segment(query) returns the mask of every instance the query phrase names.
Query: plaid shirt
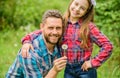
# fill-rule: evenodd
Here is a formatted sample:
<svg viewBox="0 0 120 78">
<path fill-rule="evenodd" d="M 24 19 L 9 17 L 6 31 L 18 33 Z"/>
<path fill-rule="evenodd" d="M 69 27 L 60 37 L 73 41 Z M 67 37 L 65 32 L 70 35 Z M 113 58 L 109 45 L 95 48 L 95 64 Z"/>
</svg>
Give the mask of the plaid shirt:
<svg viewBox="0 0 120 78">
<path fill-rule="evenodd" d="M 38 36 L 34 41 L 33 39 L 33 44 L 32 42 L 35 51 L 33 53 L 32 50 L 29 51 L 30 55 L 30 57 L 24 58 L 22 56 L 20 50 L 15 61 L 11 67 L 9 69 L 8 73 L 6 74 L 6 78 L 43 78 L 48 72 L 52 67 L 53 66 L 53 62 L 55 59 L 60 57 L 60 53 L 57 51 L 59 51 L 56 45 L 52 54 L 48 53 L 46 46 L 43 39 L 42 35 Z"/>
<path fill-rule="evenodd" d="M 92 22 L 89 24 L 89 28 L 90 30 L 88 43 L 89 49 L 84 49 L 80 47 L 81 41 L 80 37 L 79 39 L 79 35 L 78 31 L 80 27 L 81 21 L 77 22 L 78 23 L 72 24 L 69 20 L 68 25 L 65 32 L 63 37 L 62 44 L 64 44 L 68 45 L 68 48 L 66 52 L 65 53 L 68 58 L 68 63 L 72 63 L 84 61 L 89 60 L 91 58 L 91 63 L 93 67 L 97 67 L 101 66 L 101 64 L 107 60 L 110 56 L 112 52 L 113 47 L 111 43 L 107 37 L 101 32 L 99 30 Z M 31 42 L 32 38 L 33 39 L 40 34 L 41 34 L 41 30 L 37 30 L 39 31 L 36 31 L 30 34 L 23 38 L 22 43 L 29 42 Z M 100 49 L 98 55 L 97 55 L 93 58 L 91 57 L 92 53 L 93 49 L 93 43 L 95 43 L 99 48 L 100 46 Z M 65 54 L 63 53 L 64 51 L 62 50 L 62 54 Z"/>
</svg>

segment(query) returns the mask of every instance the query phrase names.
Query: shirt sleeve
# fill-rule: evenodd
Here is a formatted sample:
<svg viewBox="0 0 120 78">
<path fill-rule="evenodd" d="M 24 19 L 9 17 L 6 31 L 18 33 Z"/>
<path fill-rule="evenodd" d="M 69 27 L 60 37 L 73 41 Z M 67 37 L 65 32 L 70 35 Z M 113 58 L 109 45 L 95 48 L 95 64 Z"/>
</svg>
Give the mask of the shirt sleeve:
<svg viewBox="0 0 120 78">
<path fill-rule="evenodd" d="M 40 70 L 40 66 L 38 66 L 37 61 L 37 59 L 35 57 L 34 58 L 30 52 L 30 57 L 25 58 L 24 59 L 20 53 L 19 53 L 17 57 L 17 58 L 14 63 L 10 68 L 7 74 L 6 73 L 6 78 L 43 78 L 43 77 Z"/>
<path fill-rule="evenodd" d="M 43 32 L 41 30 L 37 30 L 33 32 L 31 32 L 31 33 L 26 35 L 26 36 L 22 38 L 22 41 L 21 39 L 22 44 L 27 43 L 32 43 L 32 39 L 33 41 L 37 36 L 38 38 L 38 34 L 39 35 Z"/>
<path fill-rule="evenodd" d="M 5 77 L 6 78 L 23 78 L 23 74 L 21 65 L 19 61 L 19 57 L 17 56 L 14 62 L 10 67 Z"/>
<path fill-rule="evenodd" d="M 113 45 L 112 44 L 106 36 L 101 32 L 99 30 L 94 24 L 89 25 L 91 26 L 90 29 L 90 36 L 93 42 L 99 46 L 100 48 L 98 55 L 97 55 L 92 59 L 91 60 L 92 65 L 93 67 L 97 67 L 101 66 L 101 64 L 105 62 L 110 56 L 112 53 Z"/>
<path fill-rule="evenodd" d="M 24 73 L 25 78 L 43 78 L 42 72 L 40 71 L 43 69 L 40 69 L 40 63 L 38 67 L 38 61 L 34 55 L 31 53 L 33 53 L 31 49 L 30 51 L 30 57 L 26 58 L 23 58 L 20 54 L 20 58 L 22 58 L 22 64 L 24 71 L 25 75 Z M 39 59 L 39 61 L 40 61 L 40 60 Z"/>
</svg>

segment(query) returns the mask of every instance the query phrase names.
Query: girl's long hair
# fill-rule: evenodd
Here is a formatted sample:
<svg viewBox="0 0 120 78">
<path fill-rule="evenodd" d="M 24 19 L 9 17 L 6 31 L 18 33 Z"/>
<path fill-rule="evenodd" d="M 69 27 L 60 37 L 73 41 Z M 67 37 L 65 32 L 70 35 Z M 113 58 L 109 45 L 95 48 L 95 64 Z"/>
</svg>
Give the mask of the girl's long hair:
<svg viewBox="0 0 120 78">
<path fill-rule="evenodd" d="M 82 48 L 89 48 L 87 44 L 88 44 L 89 30 L 89 23 L 92 22 L 93 22 L 94 10 L 93 6 L 91 2 L 91 0 L 87 0 L 89 4 L 88 10 L 87 10 L 86 14 L 82 17 L 80 18 L 82 18 L 82 22 L 79 30 L 80 35 L 79 36 L 82 40 L 80 46 Z M 70 19 L 70 9 L 69 11 L 70 6 L 74 0 L 71 0 L 70 4 L 69 4 L 68 8 L 63 17 L 64 17 L 65 27 L 64 29 L 66 29 L 66 28 L 68 21 L 69 17 Z"/>
</svg>

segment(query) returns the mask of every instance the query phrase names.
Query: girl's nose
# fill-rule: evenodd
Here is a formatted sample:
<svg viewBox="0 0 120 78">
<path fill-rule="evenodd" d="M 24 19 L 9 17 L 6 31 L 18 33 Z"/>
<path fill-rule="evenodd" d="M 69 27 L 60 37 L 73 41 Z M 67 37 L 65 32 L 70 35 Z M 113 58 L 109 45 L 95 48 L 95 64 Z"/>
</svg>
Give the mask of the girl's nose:
<svg viewBox="0 0 120 78">
<path fill-rule="evenodd" d="M 79 11 L 79 7 L 74 8 L 77 10 L 75 11 Z"/>
</svg>

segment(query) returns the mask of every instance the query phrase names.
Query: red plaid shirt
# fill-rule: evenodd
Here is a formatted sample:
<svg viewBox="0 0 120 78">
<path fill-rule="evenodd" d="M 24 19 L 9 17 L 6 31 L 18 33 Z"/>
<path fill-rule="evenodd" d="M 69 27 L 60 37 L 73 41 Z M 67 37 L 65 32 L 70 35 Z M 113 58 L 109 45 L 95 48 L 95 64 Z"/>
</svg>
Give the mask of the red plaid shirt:
<svg viewBox="0 0 120 78">
<path fill-rule="evenodd" d="M 81 41 L 81 39 L 79 37 L 78 31 L 80 27 L 81 26 L 79 26 L 81 22 L 80 21 L 77 23 L 73 24 L 70 22 L 68 22 L 68 25 L 65 32 L 63 37 L 62 44 L 64 44 L 68 45 L 68 48 L 65 53 L 68 58 L 68 62 L 71 63 L 79 62 L 89 60 L 91 58 L 91 63 L 93 67 L 99 67 L 102 63 L 106 61 L 111 54 L 112 52 L 113 47 L 111 43 L 107 37 L 102 33 L 99 30 L 96 26 L 92 23 L 89 24 L 89 28 L 90 30 L 88 43 L 89 49 L 84 49 L 80 47 Z M 39 30 L 34 32 L 33 32 L 30 34 L 29 34 L 22 39 L 22 43 L 30 42 L 29 43 L 34 39 L 34 38 L 40 34 L 41 34 L 41 31 Z M 91 57 L 92 53 L 93 47 L 93 43 L 94 43 L 100 47 L 99 53 L 93 58 Z M 62 55 L 64 53 L 63 49 L 62 51 Z"/>
</svg>

